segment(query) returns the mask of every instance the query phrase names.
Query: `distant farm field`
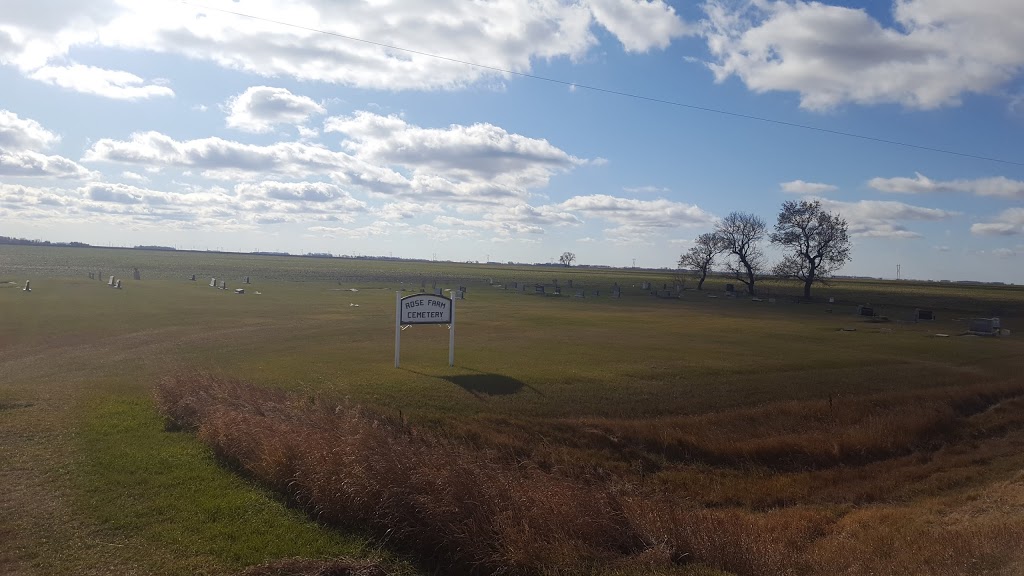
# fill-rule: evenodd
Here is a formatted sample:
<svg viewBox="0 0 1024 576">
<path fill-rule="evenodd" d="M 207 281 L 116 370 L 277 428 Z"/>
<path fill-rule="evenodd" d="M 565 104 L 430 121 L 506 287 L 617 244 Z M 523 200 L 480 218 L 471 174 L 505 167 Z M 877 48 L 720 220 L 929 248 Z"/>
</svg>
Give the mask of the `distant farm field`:
<svg viewBox="0 0 1024 576">
<path fill-rule="evenodd" d="M 721 277 L 669 300 L 648 293 L 678 281 L 672 272 L 311 258 L 131 250 L 0 246 L 0 487 L 0 574 L 271 574 L 323 570 L 322 561 L 345 559 L 347 573 L 680 574 L 1018 574 L 1024 567 L 1024 436 L 1024 288 L 1009 286 L 847 280 L 817 289 L 814 303 L 796 303 L 799 286 L 766 282 L 761 301 L 727 297 Z M 394 368 L 394 292 L 466 286 L 466 300 L 457 302 L 455 367 L 447 367 L 448 330 L 442 325 L 413 326 L 402 333 L 402 368 Z M 999 316 L 1009 335 L 990 338 L 960 335 L 974 316 Z M 856 305 L 869 303 L 889 322 L 866 322 L 855 315 Z M 562 296 L 534 295 L 534 285 L 558 280 Z M 918 307 L 935 311 L 935 321 L 910 322 Z M 122 278 L 121 291 L 88 274 Z M 209 288 L 211 277 L 227 282 L 228 291 Z"/>
</svg>

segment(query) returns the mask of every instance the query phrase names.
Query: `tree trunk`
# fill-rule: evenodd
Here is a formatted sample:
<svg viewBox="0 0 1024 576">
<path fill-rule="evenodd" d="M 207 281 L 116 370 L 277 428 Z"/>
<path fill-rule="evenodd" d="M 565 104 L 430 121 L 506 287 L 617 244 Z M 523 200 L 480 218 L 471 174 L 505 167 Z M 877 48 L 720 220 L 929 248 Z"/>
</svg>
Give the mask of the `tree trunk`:
<svg viewBox="0 0 1024 576">
<path fill-rule="evenodd" d="M 702 286 L 705 281 L 707 275 L 708 274 L 704 273 L 699 280 L 697 289 L 702 292 Z"/>
<path fill-rule="evenodd" d="M 804 298 L 809 300 L 811 297 L 811 288 L 813 281 L 809 279 L 805 280 L 804 291 Z"/>
</svg>

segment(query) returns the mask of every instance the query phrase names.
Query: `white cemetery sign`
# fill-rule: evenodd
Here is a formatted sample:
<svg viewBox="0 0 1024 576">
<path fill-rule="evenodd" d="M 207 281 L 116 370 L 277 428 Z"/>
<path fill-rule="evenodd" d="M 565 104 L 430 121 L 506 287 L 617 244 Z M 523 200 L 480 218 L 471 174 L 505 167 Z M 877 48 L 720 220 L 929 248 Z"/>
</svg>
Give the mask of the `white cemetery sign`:
<svg viewBox="0 0 1024 576">
<path fill-rule="evenodd" d="M 434 294 L 418 294 L 402 297 L 400 292 L 396 292 L 395 341 L 395 368 L 400 367 L 400 350 L 401 332 L 406 327 L 417 324 L 447 324 L 449 331 L 449 367 L 454 365 L 454 345 L 455 325 L 454 300 Z"/>
</svg>

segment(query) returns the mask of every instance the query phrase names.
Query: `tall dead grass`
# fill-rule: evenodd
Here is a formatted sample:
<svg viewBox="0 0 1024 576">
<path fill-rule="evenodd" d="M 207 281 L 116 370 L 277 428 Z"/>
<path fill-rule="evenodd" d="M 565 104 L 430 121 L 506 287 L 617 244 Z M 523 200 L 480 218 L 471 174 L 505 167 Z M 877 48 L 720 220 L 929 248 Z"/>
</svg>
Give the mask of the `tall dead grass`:
<svg viewBox="0 0 1024 576">
<path fill-rule="evenodd" d="M 708 508 L 681 496 L 640 485 L 635 477 L 597 472 L 598 466 L 576 466 L 570 470 L 536 465 L 521 448 L 517 459 L 476 439 L 419 430 L 400 420 L 321 396 L 301 396 L 193 372 L 164 378 L 156 387 L 156 401 L 170 428 L 194 431 L 224 461 L 282 493 L 321 521 L 337 526 L 371 530 L 382 543 L 411 552 L 442 573 L 485 574 L 546 574 L 637 573 L 693 562 L 739 574 L 978 573 L 1024 560 L 1024 553 L 1013 551 L 1012 538 L 1024 533 L 1024 520 L 987 512 L 946 527 L 942 523 L 948 514 L 908 507 L 897 509 L 801 505 L 761 511 L 739 507 Z M 840 465 L 933 445 L 964 433 L 963 422 L 984 414 L 992 427 L 1005 431 L 1020 426 L 1022 418 L 1000 408 L 1018 401 L 998 402 L 1021 392 L 1006 388 L 934 391 L 927 397 L 869 398 L 848 402 L 841 412 L 797 404 L 673 420 L 666 432 L 653 424 L 604 421 L 583 421 L 586 427 L 603 427 L 608 442 L 640 441 L 663 451 L 688 441 L 687 458 L 698 445 L 708 462 L 737 463 Z M 901 420 L 895 407 L 909 406 L 910 417 Z M 858 454 L 846 461 L 836 454 Z M 846 551 L 864 556 L 852 561 Z"/>
</svg>

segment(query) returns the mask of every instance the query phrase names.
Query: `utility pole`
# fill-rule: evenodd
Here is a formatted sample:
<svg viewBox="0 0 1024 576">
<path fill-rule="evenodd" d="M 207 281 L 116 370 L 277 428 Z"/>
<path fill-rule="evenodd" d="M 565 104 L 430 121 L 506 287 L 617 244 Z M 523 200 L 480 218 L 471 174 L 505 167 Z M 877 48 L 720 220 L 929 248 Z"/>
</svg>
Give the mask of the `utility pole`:
<svg viewBox="0 0 1024 576">
<path fill-rule="evenodd" d="M 899 264 L 897 264 L 897 274 L 896 279 L 899 280 L 901 279 L 901 265 Z"/>
</svg>

